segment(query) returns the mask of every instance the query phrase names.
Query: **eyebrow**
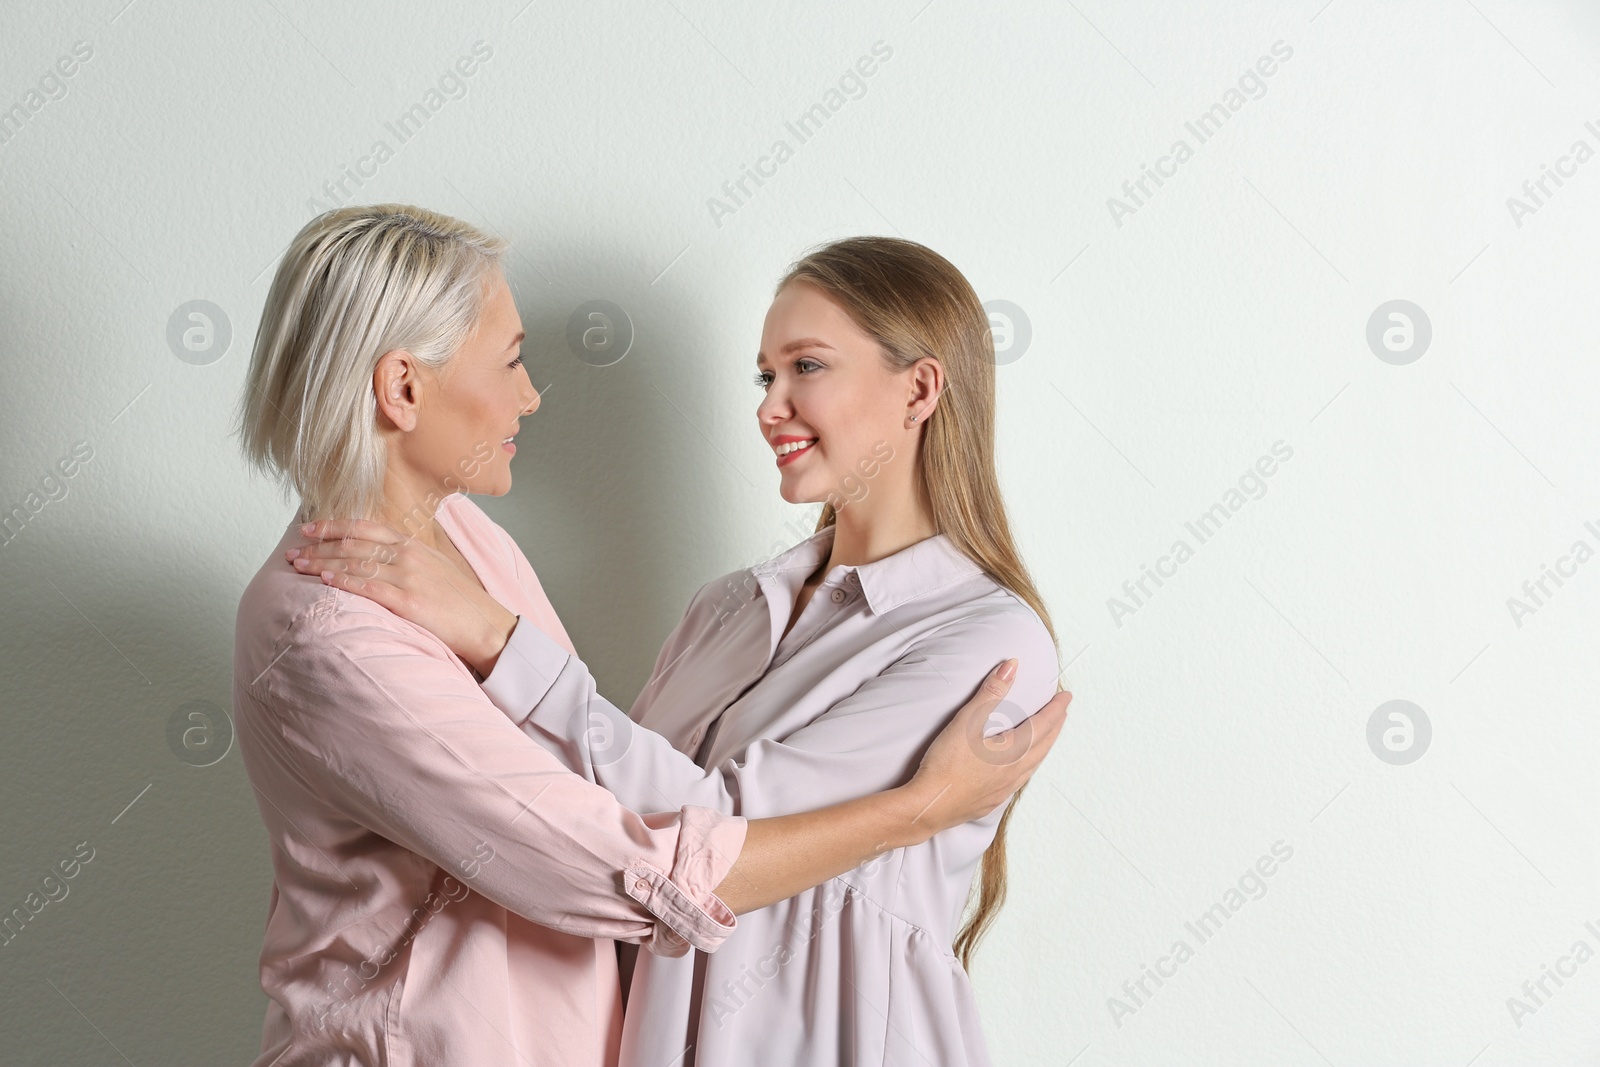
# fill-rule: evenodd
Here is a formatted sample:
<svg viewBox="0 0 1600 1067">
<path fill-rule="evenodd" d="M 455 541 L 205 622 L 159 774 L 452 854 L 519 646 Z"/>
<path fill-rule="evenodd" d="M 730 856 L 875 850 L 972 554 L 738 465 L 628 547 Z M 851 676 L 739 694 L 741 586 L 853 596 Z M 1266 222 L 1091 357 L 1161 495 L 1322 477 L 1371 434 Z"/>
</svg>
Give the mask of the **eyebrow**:
<svg viewBox="0 0 1600 1067">
<path fill-rule="evenodd" d="M 780 355 L 786 355 L 804 349 L 817 348 L 826 349 L 832 351 L 834 347 L 817 338 L 801 338 L 785 344 L 780 350 Z M 758 366 L 766 361 L 766 354 L 758 352 L 756 362 Z"/>
<path fill-rule="evenodd" d="M 526 335 L 525 332 L 520 332 L 513 338 L 512 338 L 506 347 L 508 349 L 519 344 L 524 340 Z"/>
</svg>

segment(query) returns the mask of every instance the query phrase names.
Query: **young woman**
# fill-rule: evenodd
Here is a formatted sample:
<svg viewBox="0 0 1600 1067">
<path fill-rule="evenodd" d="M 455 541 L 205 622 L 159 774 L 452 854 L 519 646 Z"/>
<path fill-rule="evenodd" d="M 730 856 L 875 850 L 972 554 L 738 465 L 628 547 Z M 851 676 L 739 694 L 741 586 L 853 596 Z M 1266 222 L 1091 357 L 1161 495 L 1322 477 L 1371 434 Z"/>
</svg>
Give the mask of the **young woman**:
<svg viewBox="0 0 1600 1067">
<path fill-rule="evenodd" d="M 1044 608 L 1013 543 L 994 468 L 994 359 L 988 318 L 964 277 L 942 257 L 910 241 L 860 237 L 830 245 L 802 259 L 783 277 L 766 319 L 758 362 L 758 427 L 775 456 L 785 501 L 825 503 L 816 534 L 770 561 L 703 586 L 662 649 L 650 681 L 626 717 L 598 696 L 584 664 L 527 620 L 517 623 L 487 692 L 525 733 L 632 808 L 698 806 L 749 818 L 778 816 L 903 782 L 957 707 L 1008 652 L 1021 655 L 1009 721 L 1045 702 L 1057 688 L 1057 646 Z M 986 1064 L 988 1059 L 964 965 L 1005 895 L 1004 815 L 996 811 L 877 858 L 816 888 L 747 915 L 715 954 L 639 955 L 628 998 L 621 1062 L 629 1067 L 670 1063 L 689 1050 L 697 1067 L 761 1064 Z M 436 563 L 414 557 L 396 531 L 335 523 L 360 541 L 311 549 L 312 564 L 341 586 L 366 574 L 364 590 L 419 618 L 497 613 L 495 605 L 414 595 Z M 981 859 L 982 875 L 976 908 L 957 931 Z M 463 638 L 457 650 L 468 656 L 499 648 L 492 634 L 482 648 Z"/>
<path fill-rule="evenodd" d="M 286 252 L 266 301 L 240 415 L 246 453 L 300 494 L 299 521 L 356 514 L 406 531 L 411 547 L 450 571 L 450 598 L 494 605 L 495 615 L 476 614 L 453 641 L 476 650 L 458 658 L 444 639 L 374 602 L 295 571 L 276 552 L 243 592 L 236 622 L 234 709 L 240 747 L 267 831 L 273 871 L 260 971 L 269 1003 L 258 1064 L 526 1064 L 595 1067 L 616 1062 L 622 1030 L 613 937 L 670 957 L 716 950 L 747 914 L 856 867 L 884 849 L 906 846 L 991 811 L 1026 780 L 1065 715 L 1062 701 L 1048 708 L 1044 740 L 1010 767 L 987 765 L 956 730 L 979 728 L 1008 682 L 994 676 L 904 784 L 798 816 L 758 819 L 687 804 L 629 806 L 568 770 L 505 717 L 478 683 L 520 658 L 500 653 L 513 626 L 544 627 L 564 658 L 571 645 L 516 544 L 461 492 L 506 493 L 516 420 L 539 403 L 520 362 L 521 325 L 498 263 L 504 245 L 457 221 L 412 207 L 339 208 L 308 223 Z M 279 538 L 278 552 L 308 543 L 296 525 Z M 536 673 L 517 676 L 535 700 Z"/>
</svg>

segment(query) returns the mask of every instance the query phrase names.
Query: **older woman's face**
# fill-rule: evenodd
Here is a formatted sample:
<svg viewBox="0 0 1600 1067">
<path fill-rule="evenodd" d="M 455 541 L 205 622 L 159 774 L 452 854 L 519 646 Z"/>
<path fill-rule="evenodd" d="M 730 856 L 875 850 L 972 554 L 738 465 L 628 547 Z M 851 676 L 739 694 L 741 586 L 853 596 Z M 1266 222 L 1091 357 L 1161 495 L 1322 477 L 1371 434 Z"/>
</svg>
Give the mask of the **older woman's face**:
<svg viewBox="0 0 1600 1067">
<path fill-rule="evenodd" d="M 478 325 L 439 374 L 425 373 L 425 384 L 418 394 L 415 426 L 404 438 L 405 461 L 427 480 L 448 490 L 502 496 L 511 486 L 510 461 L 516 447 L 508 441 L 519 431 L 519 418 L 537 409 L 539 399 L 520 357 L 524 330 L 505 277 L 496 271 Z"/>
</svg>

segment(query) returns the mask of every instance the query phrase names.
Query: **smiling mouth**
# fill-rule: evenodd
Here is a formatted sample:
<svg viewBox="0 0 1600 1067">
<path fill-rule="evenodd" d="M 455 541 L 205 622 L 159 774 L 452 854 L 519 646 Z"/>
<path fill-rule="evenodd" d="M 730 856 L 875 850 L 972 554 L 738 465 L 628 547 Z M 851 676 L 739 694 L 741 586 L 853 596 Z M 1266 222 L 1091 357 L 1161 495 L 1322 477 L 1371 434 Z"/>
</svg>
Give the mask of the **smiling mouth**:
<svg viewBox="0 0 1600 1067">
<path fill-rule="evenodd" d="M 783 466 L 792 462 L 802 455 L 810 451 L 818 440 L 813 438 L 802 441 L 790 442 L 774 447 L 777 454 L 777 466 Z"/>
</svg>

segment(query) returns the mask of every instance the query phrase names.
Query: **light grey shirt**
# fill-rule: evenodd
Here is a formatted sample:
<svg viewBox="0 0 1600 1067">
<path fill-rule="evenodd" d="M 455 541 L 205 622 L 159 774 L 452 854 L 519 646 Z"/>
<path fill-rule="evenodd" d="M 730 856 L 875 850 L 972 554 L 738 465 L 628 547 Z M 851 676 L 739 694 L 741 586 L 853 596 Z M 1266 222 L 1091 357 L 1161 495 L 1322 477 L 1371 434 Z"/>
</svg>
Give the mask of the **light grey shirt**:
<svg viewBox="0 0 1600 1067">
<path fill-rule="evenodd" d="M 827 558 L 835 531 L 828 527 L 766 563 L 722 577 L 700 588 L 659 654 L 652 676 L 627 716 L 600 696 L 584 663 L 522 619 L 483 688 L 525 733 L 636 811 L 668 810 L 692 804 L 751 819 L 806 811 L 901 784 L 914 773 L 931 739 L 1003 659 L 1019 657 L 1017 680 L 987 734 L 1014 724 L 1042 707 L 1056 691 L 1058 653 L 1037 614 L 938 534 L 872 564 L 831 569 L 788 634 L 783 634 L 804 580 Z M 638 955 L 624 1020 L 621 1067 L 746 1067 L 750 1065 L 987 1065 L 989 1061 L 968 977 L 951 950 L 978 864 L 1002 814 L 940 832 L 922 845 L 887 852 L 851 872 L 768 908 L 746 913 L 718 951 L 672 958 Z"/>
</svg>

